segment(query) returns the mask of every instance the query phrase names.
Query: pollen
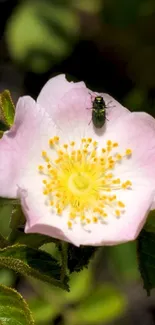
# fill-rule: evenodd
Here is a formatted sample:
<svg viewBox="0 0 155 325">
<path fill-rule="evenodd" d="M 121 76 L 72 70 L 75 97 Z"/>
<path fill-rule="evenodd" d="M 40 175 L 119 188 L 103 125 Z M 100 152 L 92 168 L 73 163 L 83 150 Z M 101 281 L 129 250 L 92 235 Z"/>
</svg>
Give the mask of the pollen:
<svg viewBox="0 0 155 325">
<path fill-rule="evenodd" d="M 43 164 L 37 166 L 40 175 L 43 188 L 42 192 L 45 197 L 45 203 L 51 214 L 51 219 L 54 212 L 60 220 L 65 217 L 68 229 L 72 230 L 75 224 L 79 223 L 84 228 L 94 224 L 102 226 L 104 217 L 107 221 L 110 215 L 115 218 L 122 217 L 126 207 L 125 202 L 121 200 L 121 191 L 127 191 L 132 189 L 132 183 L 130 179 L 122 181 L 117 172 L 117 165 L 125 163 L 127 157 L 132 160 L 132 150 L 128 147 L 124 153 L 120 152 L 118 143 L 108 139 L 104 147 L 100 147 L 97 141 L 89 137 L 83 138 L 77 143 L 74 139 L 67 143 L 63 143 L 63 139 L 59 138 L 58 136 L 48 139 L 49 148 L 46 152 L 44 149 L 41 153 Z M 119 199 L 117 198 L 120 190 Z"/>
<path fill-rule="evenodd" d="M 114 143 L 113 144 L 113 148 L 118 147 L 118 143 L 116 142 Z"/>
<path fill-rule="evenodd" d="M 54 141 L 51 137 L 51 139 L 49 139 L 49 145 L 51 145 L 51 147 L 54 143 Z"/>
<path fill-rule="evenodd" d="M 120 217 L 121 213 L 121 211 L 117 209 L 116 211 L 115 209 L 115 213 L 117 217 Z"/>
<path fill-rule="evenodd" d="M 68 228 L 71 229 L 72 227 L 72 223 L 73 222 L 69 221 L 66 223 L 68 224 Z"/>
<path fill-rule="evenodd" d="M 55 143 L 59 142 L 59 137 L 58 136 L 54 136 L 54 138 L 53 139 Z"/>
<path fill-rule="evenodd" d="M 132 154 L 132 150 L 130 149 L 126 149 L 126 153 L 125 151 L 126 156 L 130 156 Z"/>
<path fill-rule="evenodd" d="M 47 156 L 47 152 L 46 151 L 42 151 L 42 157 L 46 157 Z"/>
<path fill-rule="evenodd" d="M 42 172 L 44 168 L 42 165 L 39 165 L 38 168 L 39 172 Z"/>
<path fill-rule="evenodd" d="M 119 201 L 118 202 L 118 206 L 122 208 L 126 207 L 125 206 L 125 204 L 123 202 Z"/>
</svg>

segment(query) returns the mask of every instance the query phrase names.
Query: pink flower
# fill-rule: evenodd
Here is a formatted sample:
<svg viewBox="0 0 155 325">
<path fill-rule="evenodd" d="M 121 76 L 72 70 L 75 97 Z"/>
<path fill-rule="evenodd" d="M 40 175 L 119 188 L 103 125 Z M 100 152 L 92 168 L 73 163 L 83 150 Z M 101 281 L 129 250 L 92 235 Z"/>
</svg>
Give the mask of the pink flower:
<svg viewBox="0 0 155 325">
<path fill-rule="evenodd" d="M 41 91 L 36 102 L 31 97 L 25 96 L 19 99 L 16 109 L 15 123 L 10 130 L 6 132 L 0 142 L 0 197 L 20 198 L 23 211 L 26 217 L 25 233 L 41 233 L 70 242 L 76 245 L 111 245 L 128 241 L 135 239 L 143 226 L 154 200 L 155 184 L 155 120 L 146 113 L 132 113 L 121 105 L 107 94 L 102 94 L 108 108 L 106 110 L 107 119 L 102 129 L 95 129 L 92 122 L 92 98 L 95 94 L 88 90 L 83 82 L 75 83 L 67 81 L 64 75 L 60 75 L 48 81 Z"/>
</svg>

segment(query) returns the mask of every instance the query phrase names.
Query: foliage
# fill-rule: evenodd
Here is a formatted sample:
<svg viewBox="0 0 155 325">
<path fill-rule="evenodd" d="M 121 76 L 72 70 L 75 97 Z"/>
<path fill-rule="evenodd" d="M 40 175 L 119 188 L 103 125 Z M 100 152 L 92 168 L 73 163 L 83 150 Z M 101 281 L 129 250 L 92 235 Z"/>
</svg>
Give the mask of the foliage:
<svg viewBox="0 0 155 325">
<path fill-rule="evenodd" d="M 16 291 L 5 286 L 1 285 L 0 288 L 0 318 L 1 324 L 10 325 L 8 324 L 15 325 L 34 325 L 34 322 L 30 311 L 27 304 L 20 294 Z"/>
<path fill-rule="evenodd" d="M 37 0 L 33 1 L 26 1 L 22 3 L 16 8 L 14 13 L 8 23 L 7 30 L 7 39 L 10 52 L 14 59 L 17 60 L 29 69 L 40 73 L 48 70 L 50 66 L 65 58 L 70 53 L 74 39 L 76 39 L 78 33 L 79 25 L 77 16 L 70 6 L 66 4 L 58 5 L 54 2 Z"/>
</svg>

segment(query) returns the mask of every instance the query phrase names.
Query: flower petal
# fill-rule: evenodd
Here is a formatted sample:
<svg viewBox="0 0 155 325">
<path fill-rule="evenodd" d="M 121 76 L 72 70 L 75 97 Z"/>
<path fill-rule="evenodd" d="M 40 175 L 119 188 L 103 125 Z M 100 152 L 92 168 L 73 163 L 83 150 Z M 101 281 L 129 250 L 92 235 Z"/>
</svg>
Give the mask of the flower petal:
<svg viewBox="0 0 155 325">
<path fill-rule="evenodd" d="M 122 118 L 116 122 L 115 127 L 111 125 L 107 128 L 107 132 L 104 134 L 103 138 L 98 138 L 100 146 L 104 146 L 108 139 L 114 142 L 118 142 L 119 146 L 115 151 L 121 154 L 125 154 L 126 149 L 129 148 L 132 150 L 132 157 L 124 159 L 117 166 L 117 176 L 123 174 L 128 173 L 129 177 L 132 175 L 143 175 L 144 178 L 148 180 L 149 184 L 155 187 L 155 119 L 151 116 L 146 113 L 139 112 L 135 112 L 127 115 Z"/>
<path fill-rule="evenodd" d="M 116 120 L 123 117 L 128 114 L 131 114 L 131 112 L 111 96 L 105 93 L 101 94 L 100 95 L 104 98 L 107 108 L 106 112 L 107 116 L 107 119 L 110 124 L 112 123 L 116 123 Z"/>
<path fill-rule="evenodd" d="M 33 192 L 33 184 L 31 188 L 27 190 L 24 188 L 19 187 L 18 195 L 21 200 L 22 208 L 27 220 L 25 230 L 26 233 L 39 233 L 43 234 L 62 240 L 66 241 L 70 241 L 68 237 L 69 230 L 67 224 L 67 218 L 63 217 L 57 216 L 52 211 L 45 203 L 45 199 L 40 191 L 40 185 L 38 181 L 35 187 Z M 78 240 L 75 236 L 72 241 L 72 243 L 78 246 Z"/>
<path fill-rule="evenodd" d="M 80 82 L 76 83 L 72 82 L 68 82 L 64 74 L 60 74 L 62 75 L 59 75 L 50 79 L 44 86 L 41 91 L 37 99 L 37 102 L 51 115 L 55 109 L 57 109 L 58 106 L 61 100 L 65 94 L 75 88 L 77 89 L 86 88 L 84 82 Z"/>
<path fill-rule="evenodd" d="M 54 122 L 61 130 L 69 135 L 69 133 L 74 133 L 75 137 L 79 131 L 81 136 L 85 136 L 85 132 L 89 133 L 89 137 L 93 134 L 95 129 L 92 122 L 92 102 L 97 95 L 103 96 L 106 105 L 108 106 L 107 111 L 107 119 L 105 124 L 109 125 L 108 124 L 112 122 L 116 122 L 116 119 L 127 114 L 130 114 L 130 111 L 117 102 L 117 101 L 107 94 L 102 94 L 94 93 L 87 88 L 83 82 L 73 83 L 75 82 L 69 82 L 65 79 L 65 75 L 60 75 L 56 77 L 49 80 L 45 85 L 41 91 L 38 97 L 37 101 L 49 114 Z M 105 126 L 98 133 L 105 131 Z"/>
<path fill-rule="evenodd" d="M 92 224 L 88 227 L 85 228 L 79 223 L 74 224 L 72 229 L 68 229 L 67 223 L 68 217 L 66 212 L 62 217 L 55 214 L 46 206 L 44 196 L 39 194 L 38 185 L 34 192 L 32 184 L 31 189 L 25 190 L 20 189 L 20 194 L 23 210 L 26 216 L 27 220 L 25 231 L 27 233 L 40 233 L 73 243 L 75 246 L 86 245 L 100 246 L 103 245 L 112 245 L 129 241 L 135 239 L 139 233 L 143 225 L 144 224 L 152 202 L 154 194 L 152 190 L 144 184 L 142 188 L 140 187 L 133 191 L 129 191 L 126 195 L 127 199 L 127 206 L 126 211 L 119 219 L 112 215 L 106 219 L 104 224 L 99 223 L 97 224 Z"/>
<path fill-rule="evenodd" d="M 67 212 L 60 217 L 50 211 L 46 205 L 42 192 L 41 185 L 34 180 L 24 182 L 27 197 L 25 201 L 24 210 L 27 217 L 26 232 L 37 232 L 42 233 L 71 242 L 76 245 L 110 245 L 135 239 L 142 227 L 152 204 L 154 196 L 154 184 L 155 166 L 154 162 L 155 156 L 155 130 L 154 119 L 146 113 L 132 113 L 117 122 L 114 129 L 111 127 L 102 139 L 104 144 L 108 138 L 114 142 L 118 141 L 121 148 L 125 150 L 128 146 L 133 150 L 132 159 L 126 158 L 126 162 L 118 165 L 116 171 L 121 180 L 125 173 L 125 178 L 130 179 L 133 183 L 132 190 L 118 191 L 120 198 L 127 205 L 125 213 L 118 219 L 114 216 L 110 216 L 106 224 L 91 224 L 88 230 L 81 227 L 80 223 L 74 224 L 72 230 L 68 229 L 67 223 L 68 219 Z M 147 134 L 147 141 L 145 136 Z"/>
<path fill-rule="evenodd" d="M 16 109 L 15 121 L 13 126 L 9 131 L 5 132 L 0 142 L 0 197 L 17 197 L 17 191 L 20 180 L 26 172 L 28 164 L 31 163 L 31 160 L 36 159 L 35 155 L 38 151 L 38 155 L 42 154 L 41 153 L 41 146 L 44 141 L 47 129 L 53 130 L 54 128 L 52 121 L 49 118 L 44 110 L 30 97 L 25 96 L 19 99 Z M 41 127 L 42 129 L 44 125 L 44 128 L 41 133 Z"/>
</svg>

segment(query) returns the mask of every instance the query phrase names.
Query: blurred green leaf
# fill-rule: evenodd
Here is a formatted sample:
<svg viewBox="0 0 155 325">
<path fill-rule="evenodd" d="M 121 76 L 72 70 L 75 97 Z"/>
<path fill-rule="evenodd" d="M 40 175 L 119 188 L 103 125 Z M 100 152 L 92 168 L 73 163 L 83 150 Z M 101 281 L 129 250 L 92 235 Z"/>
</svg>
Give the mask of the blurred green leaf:
<svg viewBox="0 0 155 325">
<path fill-rule="evenodd" d="M 13 244 L 20 244 L 27 245 L 29 247 L 34 248 L 38 248 L 45 244 L 46 243 L 55 243 L 55 239 L 51 237 L 39 234 L 27 234 L 23 232 L 19 231 L 16 231 L 16 235 L 15 236 L 14 241 L 10 242 Z"/>
<path fill-rule="evenodd" d="M 19 226 L 22 226 L 25 222 L 25 218 L 20 205 L 15 205 L 17 206 L 14 206 L 12 210 L 10 223 L 10 227 L 12 230 L 16 230 Z"/>
<path fill-rule="evenodd" d="M 155 233 L 147 232 L 146 230 L 142 230 L 142 231 L 138 238 L 138 252 L 139 268 L 144 285 L 144 290 L 145 288 L 148 294 L 149 296 L 150 294 L 151 289 L 155 288 Z"/>
<path fill-rule="evenodd" d="M 79 10 L 86 12 L 91 13 L 93 14 L 98 13 L 102 6 L 102 0 L 84 0 L 86 1 L 80 0 L 71 0 L 72 5 L 73 7 L 78 9 Z"/>
<path fill-rule="evenodd" d="M 8 241 L 1 235 L 3 234 L 0 234 L 0 248 L 3 248 L 9 245 Z"/>
<path fill-rule="evenodd" d="M 45 325 L 49 325 L 49 321 L 50 323 L 58 314 L 56 306 L 54 305 L 52 301 L 46 301 L 40 298 L 34 298 L 29 301 L 29 305 L 33 315 L 35 322 L 40 324 L 40 323 Z"/>
<path fill-rule="evenodd" d="M 67 282 L 67 278 L 65 278 L 65 282 L 61 284 L 60 279 L 61 269 L 56 260 L 52 256 L 47 253 L 40 250 L 33 249 L 23 245 L 13 245 L 15 246 L 10 246 L 4 249 L 0 249 L 0 266 L 8 268 L 13 270 L 21 274 L 26 276 L 26 275 L 35 277 L 39 279 L 50 283 L 63 289 L 68 290 Z"/>
<path fill-rule="evenodd" d="M 1 269 L 0 272 L 0 284 L 8 286 L 12 286 L 13 285 L 15 280 L 15 276 L 12 270 L 5 269 Z"/>
<path fill-rule="evenodd" d="M 41 294 L 41 298 L 48 304 L 52 304 L 52 309 L 53 309 L 58 313 L 60 313 L 63 308 L 63 306 L 65 307 L 66 305 L 80 302 L 80 300 L 86 298 L 88 295 L 92 287 L 92 281 L 91 283 L 92 275 L 91 270 L 87 269 L 85 269 L 79 273 L 75 273 L 71 274 L 69 283 L 70 291 L 71 292 L 66 292 L 61 290 L 57 287 L 48 284 L 43 282 L 38 282 L 38 280 L 34 279 L 29 279 L 30 282 L 35 292 L 40 296 L 40 292 Z"/>
<path fill-rule="evenodd" d="M 0 231 L 3 236 L 6 237 L 9 235 L 10 231 L 10 226 L 9 228 L 11 214 L 12 212 L 12 206 L 11 204 L 1 205 L 0 203 L 0 223 L 1 227 Z"/>
<path fill-rule="evenodd" d="M 9 90 L 4 90 L 0 95 L 0 119 L 8 128 L 12 125 L 14 121 L 15 109 Z"/>
<path fill-rule="evenodd" d="M 32 316 L 27 304 L 20 294 L 16 291 L 10 288 L 0 285 L 0 320 L 2 324 L 9 325 L 33 325 L 34 323 Z"/>
<path fill-rule="evenodd" d="M 126 306 L 126 299 L 116 288 L 109 284 L 105 284 L 107 285 L 102 285 L 98 287 L 91 293 L 89 293 L 88 297 L 78 305 L 76 309 L 72 315 L 71 313 L 72 324 L 80 324 L 84 325 L 86 324 L 90 325 L 92 324 L 94 325 L 100 323 L 100 322 L 105 323 L 110 322 L 121 316 L 125 312 Z"/>
<path fill-rule="evenodd" d="M 136 243 L 134 242 L 130 242 L 128 243 L 127 243 L 111 247 L 107 247 L 106 250 L 110 265 L 111 265 L 114 270 L 115 274 L 117 274 L 119 280 L 120 279 L 126 281 L 136 280 L 139 276 L 137 258 L 136 247 Z"/>
<path fill-rule="evenodd" d="M 19 205 L 20 203 L 18 199 L 11 199 L 0 197 L 0 206 L 11 205 Z"/>
<path fill-rule="evenodd" d="M 0 130 L 0 138 L 2 138 L 4 132 Z"/>
<path fill-rule="evenodd" d="M 64 298 L 66 299 L 67 303 L 76 303 L 82 299 L 87 296 L 91 288 L 92 284 L 91 282 L 92 276 L 90 269 L 85 269 L 78 273 L 73 273 L 70 277 L 70 283 L 69 281 L 70 288 L 70 292 L 64 292 Z"/>
<path fill-rule="evenodd" d="M 72 44 L 76 41 L 79 28 L 79 21 L 74 9 L 73 11 L 68 3 L 60 5 L 55 2 L 36 0 L 32 1 L 24 1 L 18 5 L 8 22 L 6 35 L 8 44 L 8 47 L 12 57 L 17 61 L 33 71 L 39 73 L 46 71 L 54 64 L 63 59 L 69 54 L 72 49 Z"/>
</svg>

